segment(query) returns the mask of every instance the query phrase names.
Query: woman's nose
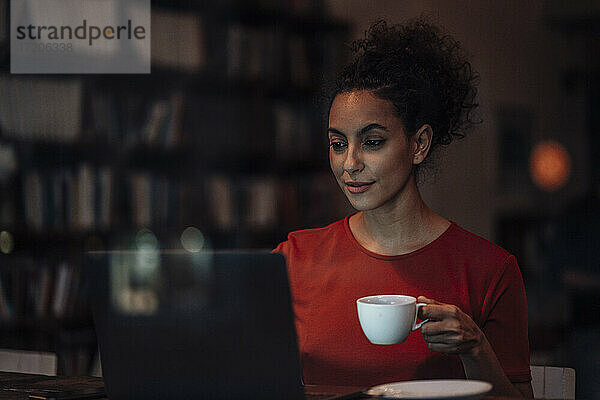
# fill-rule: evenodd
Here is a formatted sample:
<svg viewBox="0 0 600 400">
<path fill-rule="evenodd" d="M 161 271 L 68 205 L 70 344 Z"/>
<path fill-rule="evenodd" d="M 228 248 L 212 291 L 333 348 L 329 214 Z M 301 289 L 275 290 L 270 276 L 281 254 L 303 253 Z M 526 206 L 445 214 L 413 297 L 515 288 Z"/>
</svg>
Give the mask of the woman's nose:
<svg viewBox="0 0 600 400">
<path fill-rule="evenodd" d="M 364 165 L 360 155 L 360 149 L 355 146 L 349 146 L 346 155 L 343 166 L 344 170 L 345 171 L 350 174 L 354 173 L 359 172 L 364 168 Z"/>
</svg>

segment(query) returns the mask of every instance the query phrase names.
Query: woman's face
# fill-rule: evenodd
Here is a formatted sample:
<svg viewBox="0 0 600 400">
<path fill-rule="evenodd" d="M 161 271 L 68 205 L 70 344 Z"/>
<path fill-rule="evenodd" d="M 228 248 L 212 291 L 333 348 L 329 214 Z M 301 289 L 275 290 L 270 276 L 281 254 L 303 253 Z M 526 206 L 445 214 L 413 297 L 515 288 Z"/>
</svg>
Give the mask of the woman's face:
<svg viewBox="0 0 600 400">
<path fill-rule="evenodd" d="M 337 94 L 330 109 L 328 133 L 330 145 L 329 153 L 330 165 L 338 183 L 354 208 L 360 211 L 372 210 L 394 202 L 399 196 L 412 176 L 413 162 L 416 145 L 413 140 L 408 138 L 401 120 L 395 114 L 392 102 L 378 98 L 368 91 L 353 91 L 355 92 Z"/>
</svg>

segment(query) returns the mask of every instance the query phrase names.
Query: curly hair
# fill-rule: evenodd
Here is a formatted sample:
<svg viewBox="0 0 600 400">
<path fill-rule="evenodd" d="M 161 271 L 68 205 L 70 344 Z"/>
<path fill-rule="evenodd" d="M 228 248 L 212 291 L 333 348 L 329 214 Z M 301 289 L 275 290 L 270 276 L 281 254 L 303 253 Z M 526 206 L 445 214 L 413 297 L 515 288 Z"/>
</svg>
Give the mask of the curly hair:
<svg viewBox="0 0 600 400">
<path fill-rule="evenodd" d="M 351 61 L 340 73 L 329 97 L 331 103 L 337 94 L 359 90 L 370 90 L 378 97 L 392 103 L 409 136 L 414 135 L 423 124 L 430 124 L 434 133 L 429 154 L 440 145 L 448 145 L 456 138 L 463 138 L 465 133 L 474 122 L 471 118 L 471 113 L 478 104 L 474 102 L 479 76 L 465 58 L 459 43 L 451 37 L 441 33 L 439 28 L 429 23 L 423 17 L 402 25 L 389 26 L 385 21 L 379 21 L 373 24 L 365 34 L 365 38 L 356 40 L 351 45 L 353 56 Z"/>
</svg>

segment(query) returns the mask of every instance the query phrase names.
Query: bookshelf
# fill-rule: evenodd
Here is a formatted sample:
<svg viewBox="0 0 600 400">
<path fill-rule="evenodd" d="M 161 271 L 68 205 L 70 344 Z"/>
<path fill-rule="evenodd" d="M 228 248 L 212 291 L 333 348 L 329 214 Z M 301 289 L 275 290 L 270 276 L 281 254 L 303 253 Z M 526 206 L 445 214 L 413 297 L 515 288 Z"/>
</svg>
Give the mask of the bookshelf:
<svg viewBox="0 0 600 400">
<path fill-rule="evenodd" d="M 214 248 L 274 248 L 292 230 L 323 225 L 345 215 L 350 209 L 328 170 L 324 111 L 318 100 L 324 83 L 331 79 L 343 62 L 348 25 L 324 14 L 321 1 L 313 0 L 237 2 L 182 1 L 152 3 L 152 73 L 148 75 L 9 75 L 8 58 L 0 58 L 0 91 L 5 95 L 0 101 L 0 230 L 0 347 L 52 351 L 58 353 L 58 374 L 88 374 L 94 361 L 96 343 L 81 274 L 84 250 L 133 247 L 138 232 L 152 232 L 161 248 L 181 248 L 181 234 L 190 225 L 199 229 Z M 0 23 L 0 57 L 8 51 Z"/>
</svg>

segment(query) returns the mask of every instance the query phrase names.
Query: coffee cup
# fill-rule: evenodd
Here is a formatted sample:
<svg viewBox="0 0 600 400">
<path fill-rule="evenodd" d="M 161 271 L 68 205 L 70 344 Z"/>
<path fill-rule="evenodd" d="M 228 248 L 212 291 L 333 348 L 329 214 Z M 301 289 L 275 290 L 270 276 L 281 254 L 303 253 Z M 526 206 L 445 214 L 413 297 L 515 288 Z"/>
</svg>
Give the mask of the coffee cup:
<svg viewBox="0 0 600 400">
<path fill-rule="evenodd" d="M 425 303 L 417 303 L 415 297 L 403 295 L 374 295 L 360 298 L 356 301 L 357 305 L 358 316 L 362 330 L 370 342 L 374 344 L 385 345 L 396 344 L 405 341 L 411 332 L 420 328 L 427 320 L 417 323 L 417 316 L 419 308 L 426 305 Z"/>
</svg>

